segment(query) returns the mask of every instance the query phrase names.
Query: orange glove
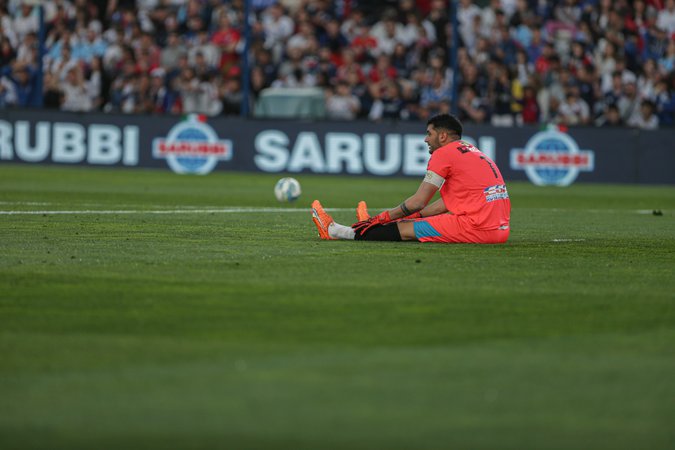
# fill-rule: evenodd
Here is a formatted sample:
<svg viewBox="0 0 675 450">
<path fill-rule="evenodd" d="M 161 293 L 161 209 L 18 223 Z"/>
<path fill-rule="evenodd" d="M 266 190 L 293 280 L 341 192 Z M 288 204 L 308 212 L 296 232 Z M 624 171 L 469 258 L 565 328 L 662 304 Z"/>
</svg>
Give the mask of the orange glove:
<svg viewBox="0 0 675 450">
<path fill-rule="evenodd" d="M 391 222 L 392 220 L 388 211 L 384 211 L 384 212 L 376 216 L 371 217 L 366 220 L 357 222 L 352 225 L 352 228 L 362 236 L 366 231 L 374 226 L 379 225 L 385 224 Z"/>
<path fill-rule="evenodd" d="M 421 213 L 419 212 L 420 211 L 413 213 L 403 218 L 402 220 L 410 220 L 417 219 L 422 217 Z"/>
</svg>

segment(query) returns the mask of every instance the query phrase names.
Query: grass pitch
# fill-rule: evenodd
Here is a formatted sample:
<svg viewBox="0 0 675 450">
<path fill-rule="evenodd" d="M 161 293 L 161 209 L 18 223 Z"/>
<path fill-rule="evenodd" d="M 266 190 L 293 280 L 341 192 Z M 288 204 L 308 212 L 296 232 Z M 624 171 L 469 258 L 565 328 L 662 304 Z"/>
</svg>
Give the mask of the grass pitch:
<svg viewBox="0 0 675 450">
<path fill-rule="evenodd" d="M 375 210 L 395 205 L 415 190 L 420 180 L 299 176 L 304 192 L 298 204 L 278 205 L 271 192 L 277 176 L 217 172 L 206 177 L 179 176 L 163 171 L 131 171 L 2 165 L 0 177 L 0 447 L 66 449 L 176 448 L 205 449 L 471 449 L 673 448 L 675 415 L 675 190 L 671 187 L 576 185 L 564 189 L 509 183 L 513 209 L 511 240 L 504 246 L 319 241 L 310 219 L 308 204 L 316 197 L 328 208 L 352 208 L 362 198 Z M 333 215 L 340 223 L 353 223 L 354 211 L 339 209 Z M 248 207 L 246 212 L 230 212 L 232 207 Z"/>
</svg>

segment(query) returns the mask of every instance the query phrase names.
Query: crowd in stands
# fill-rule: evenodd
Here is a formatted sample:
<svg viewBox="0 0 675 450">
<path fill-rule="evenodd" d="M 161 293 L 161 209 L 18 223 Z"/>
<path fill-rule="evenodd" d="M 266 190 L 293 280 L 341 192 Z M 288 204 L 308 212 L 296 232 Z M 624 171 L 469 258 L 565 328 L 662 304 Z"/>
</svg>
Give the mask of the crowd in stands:
<svg viewBox="0 0 675 450">
<path fill-rule="evenodd" d="M 509 126 L 546 123 L 651 129 L 672 126 L 675 121 L 675 0 L 459 0 L 457 43 L 449 15 L 449 0 L 250 0 L 249 87 L 252 104 L 265 88 L 317 87 L 325 90 L 328 118 L 350 120 L 425 120 L 431 115 L 450 111 L 455 93 L 459 117 L 467 122 Z M 36 82 L 40 50 L 38 8 L 23 0 L 0 0 L 0 107 L 33 106 L 80 112 L 96 111 L 129 113 L 239 115 L 243 97 L 242 72 L 244 53 L 244 0 L 54 0 L 43 2 L 45 31 L 42 87 Z M 449 55 L 456 48 L 457 70 L 451 70 Z"/>
</svg>

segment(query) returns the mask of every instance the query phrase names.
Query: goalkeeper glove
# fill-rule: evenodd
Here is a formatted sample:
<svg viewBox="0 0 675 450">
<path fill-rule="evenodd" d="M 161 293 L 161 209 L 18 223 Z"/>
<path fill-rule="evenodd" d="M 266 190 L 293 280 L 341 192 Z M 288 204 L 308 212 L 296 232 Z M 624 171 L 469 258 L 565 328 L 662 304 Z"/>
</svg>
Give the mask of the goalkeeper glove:
<svg viewBox="0 0 675 450">
<path fill-rule="evenodd" d="M 352 228 L 362 236 L 366 231 L 374 226 L 379 225 L 385 224 L 391 222 L 392 220 L 388 211 L 384 211 L 384 212 L 376 216 L 370 217 L 369 219 L 357 222 L 352 225 Z"/>
</svg>

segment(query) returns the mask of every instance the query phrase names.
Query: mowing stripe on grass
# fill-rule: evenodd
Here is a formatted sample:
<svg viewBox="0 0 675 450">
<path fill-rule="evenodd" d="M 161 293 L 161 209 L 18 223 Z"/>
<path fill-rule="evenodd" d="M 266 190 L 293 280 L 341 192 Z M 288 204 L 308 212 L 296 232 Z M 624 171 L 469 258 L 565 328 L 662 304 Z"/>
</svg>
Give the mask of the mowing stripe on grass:
<svg viewBox="0 0 675 450">
<path fill-rule="evenodd" d="M 193 209 L 153 210 L 32 210 L 0 211 L 0 215 L 55 215 L 59 214 L 64 215 L 93 215 L 98 214 L 102 215 L 119 214 L 194 214 L 217 213 L 284 213 L 299 212 L 308 213 L 312 210 L 308 208 L 252 208 L 238 207 L 236 208 Z M 352 211 L 352 208 L 327 208 L 324 210 L 333 212 L 344 211 Z"/>
</svg>

